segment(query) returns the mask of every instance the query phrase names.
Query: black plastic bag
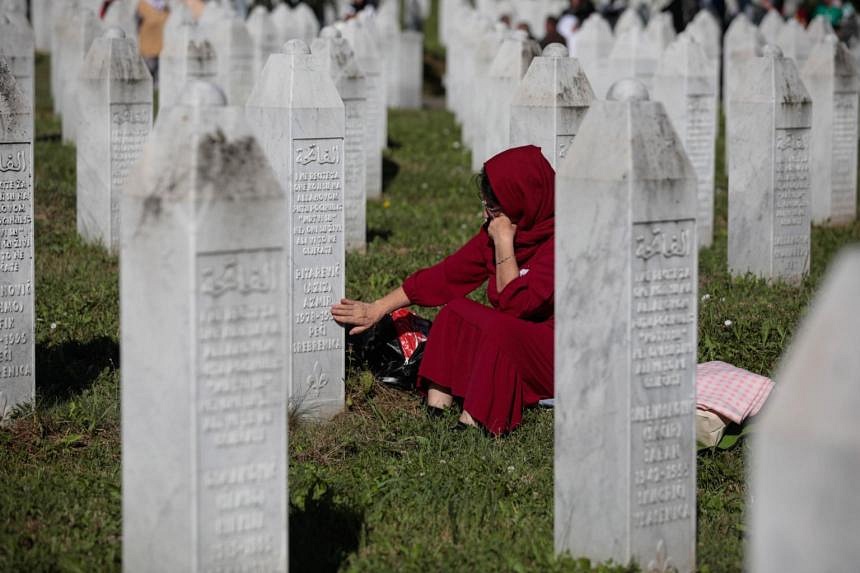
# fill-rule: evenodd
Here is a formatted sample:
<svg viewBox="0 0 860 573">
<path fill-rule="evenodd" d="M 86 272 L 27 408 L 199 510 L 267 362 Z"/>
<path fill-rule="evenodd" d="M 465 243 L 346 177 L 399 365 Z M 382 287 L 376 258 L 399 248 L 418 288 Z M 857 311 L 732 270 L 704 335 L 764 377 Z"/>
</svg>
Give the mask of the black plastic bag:
<svg viewBox="0 0 860 573">
<path fill-rule="evenodd" d="M 384 384 L 406 390 L 414 389 L 420 364 L 432 322 L 402 308 L 385 317 L 372 328 L 358 335 L 350 336 L 348 341 L 351 352 L 351 360 L 365 363 L 377 379 Z"/>
</svg>

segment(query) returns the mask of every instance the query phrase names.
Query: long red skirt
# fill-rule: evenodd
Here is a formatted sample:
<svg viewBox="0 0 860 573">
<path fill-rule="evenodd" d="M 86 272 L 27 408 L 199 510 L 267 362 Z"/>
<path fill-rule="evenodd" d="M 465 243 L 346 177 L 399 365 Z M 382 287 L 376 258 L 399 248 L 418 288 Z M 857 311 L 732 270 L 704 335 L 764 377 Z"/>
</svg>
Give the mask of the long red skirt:
<svg viewBox="0 0 860 573">
<path fill-rule="evenodd" d="M 535 405 L 539 400 L 553 397 L 554 367 L 553 323 L 535 323 L 509 316 L 497 310 L 466 299 L 456 299 L 445 306 L 440 312 L 431 329 L 419 373 L 419 388 L 425 390 L 429 382 L 449 390 L 452 395 L 462 400 L 463 409 L 490 432 L 496 434 L 512 430 L 522 422 L 522 408 Z"/>
</svg>

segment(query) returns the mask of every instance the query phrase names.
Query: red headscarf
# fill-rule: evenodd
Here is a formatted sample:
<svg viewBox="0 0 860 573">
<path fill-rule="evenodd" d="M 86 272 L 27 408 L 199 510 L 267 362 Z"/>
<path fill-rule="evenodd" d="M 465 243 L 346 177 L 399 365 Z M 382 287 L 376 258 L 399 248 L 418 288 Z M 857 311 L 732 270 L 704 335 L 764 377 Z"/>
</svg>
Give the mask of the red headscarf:
<svg viewBox="0 0 860 573">
<path fill-rule="evenodd" d="M 518 261 L 526 261 L 537 251 L 538 247 L 554 236 L 555 172 L 538 147 L 529 145 L 510 149 L 496 155 L 485 163 L 484 167 L 494 193 L 498 200 L 503 211 L 517 227 L 514 246 Z"/>
</svg>

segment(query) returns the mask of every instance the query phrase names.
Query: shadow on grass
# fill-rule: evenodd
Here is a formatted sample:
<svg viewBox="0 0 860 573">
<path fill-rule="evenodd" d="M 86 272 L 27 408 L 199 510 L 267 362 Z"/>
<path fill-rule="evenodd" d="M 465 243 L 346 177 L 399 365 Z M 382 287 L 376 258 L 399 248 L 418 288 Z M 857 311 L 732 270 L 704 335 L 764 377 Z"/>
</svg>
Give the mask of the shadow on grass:
<svg viewBox="0 0 860 573">
<path fill-rule="evenodd" d="M 351 553 L 357 551 L 364 522 L 364 514 L 334 502 L 332 490 L 328 490 L 319 498 L 306 500 L 303 509 L 291 503 L 289 521 L 289 564 L 292 571 L 320 573 L 336 572 Z"/>
<path fill-rule="evenodd" d="M 387 190 L 390 185 L 400 171 L 400 166 L 395 162 L 387 158 L 383 157 L 382 174 L 382 185 L 383 191 Z"/>
<path fill-rule="evenodd" d="M 377 237 L 383 242 L 387 242 L 393 233 L 391 229 L 385 228 L 374 228 L 368 227 L 366 234 L 366 243 L 372 243 Z"/>
<path fill-rule="evenodd" d="M 58 403 L 82 392 L 90 387 L 105 368 L 119 368 L 119 346 L 116 341 L 107 337 L 100 337 L 84 343 L 76 342 L 67 342 L 59 345 L 47 346 L 43 344 L 37 344 L 35 353 L 37 388 L 40 398 L 49 404 Z"/>
</svg>

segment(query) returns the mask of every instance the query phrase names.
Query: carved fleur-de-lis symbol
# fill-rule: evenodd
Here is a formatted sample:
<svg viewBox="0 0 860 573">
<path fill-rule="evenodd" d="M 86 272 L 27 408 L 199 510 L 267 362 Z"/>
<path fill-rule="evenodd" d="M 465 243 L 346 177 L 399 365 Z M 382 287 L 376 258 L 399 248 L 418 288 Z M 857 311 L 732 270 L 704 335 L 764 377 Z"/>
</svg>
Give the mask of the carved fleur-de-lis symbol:
<svg viewBox="0 0 860 573">
<path fill-rule="evenodd" d="M 316 361 L 313 368 L 312 374 L 308 376 L 307 381 L 308 389 L 308 393 L 313 395 L 315 398 L 319 398 L 322 391 L 327 385 L 329 382 L 328 374 L 323 371 L 320 362 Z"/>
<path fill-rule="evenodd" d="M 646 573 L 678 573 L 678 571 L 668 556 L 665 546 L 664 540 L 661 538 L 657 545 L 655 559 L 649 562 Z"/>
</svg>

